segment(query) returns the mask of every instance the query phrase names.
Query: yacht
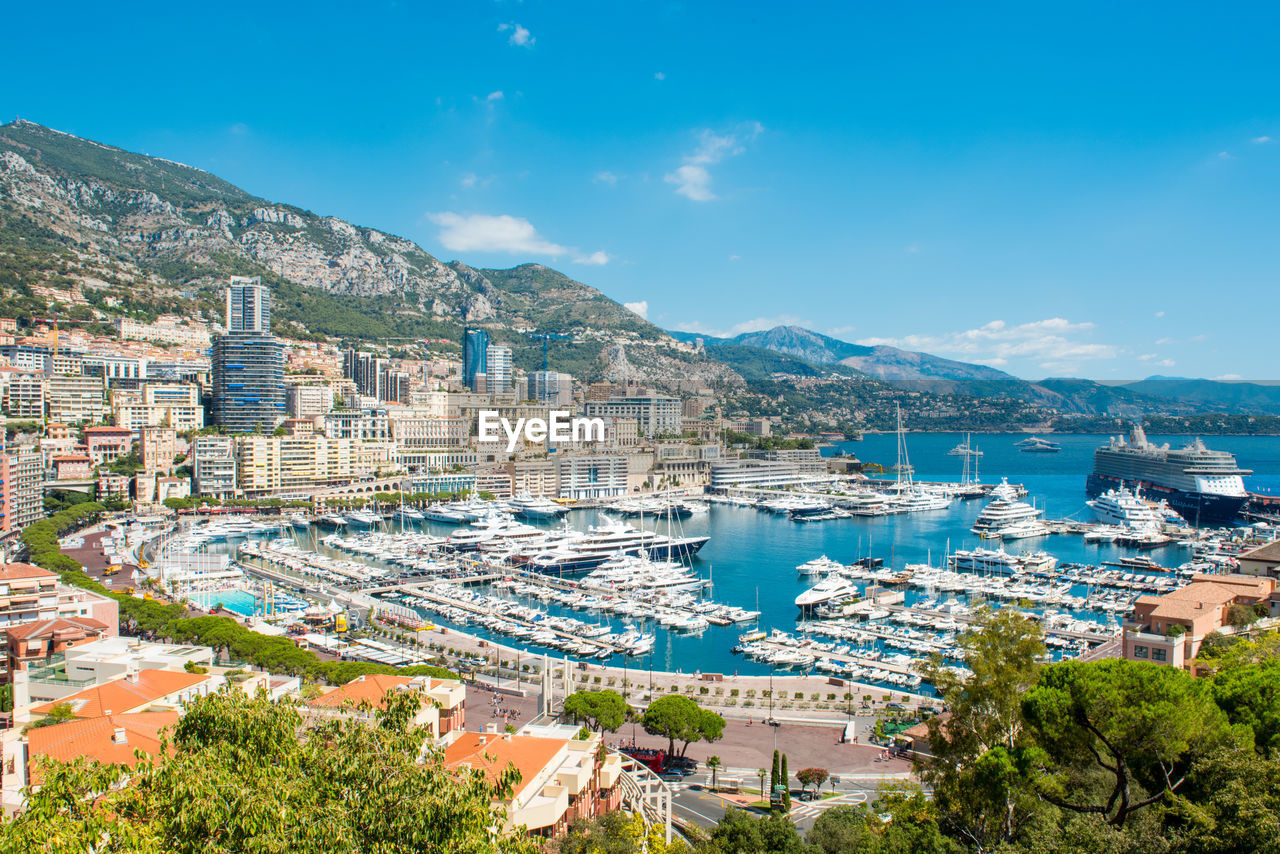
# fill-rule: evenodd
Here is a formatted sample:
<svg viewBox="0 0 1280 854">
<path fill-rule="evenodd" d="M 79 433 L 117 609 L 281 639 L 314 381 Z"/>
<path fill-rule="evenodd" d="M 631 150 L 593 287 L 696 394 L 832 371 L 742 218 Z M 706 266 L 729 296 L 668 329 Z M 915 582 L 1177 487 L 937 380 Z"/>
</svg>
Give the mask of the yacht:
<svg viewBox="0 0 1280 854">
<path fill-rule="evenodd" d="M 1014 444 L 1021 452 L 1036 453 L 1056 453 L 1061 451 L 1061 444 L 1035 436 L 1032 436 Z"/>
<path fill-rule="evenodd" d="M 950 496 L 923 488 L 912 480 L 913 469 L 909 461 L 901 415 L 900 405 L 896 405 L 897 421 L 897 480 L 893 493 L 888 499 L 888 504 L 896 512 L 909 513 L 948 509 L 953 501 Z"/>
<path fill-rule="evenodd" d="M 1030 518 L 1014 522 L 999 529 L 998 536 L 1005 541 L 1042 537 L 1053 533 L 1048 525 L 1040 519 Z"/>
<path fill-rule="evenodd" d="M 817 584 L 798 595 L 795 600 L 795 604 L 801 609 L 809 610 L 826 603 L 841 602 L 854 598 L 858 593 L 857 589 L 850 580 L 840 575 L 833 574 L 828 576 Z"/>
<path fill-rule="evenodd" d="M 825 555 L 811 560 L 797 566 L 797 572 L 801 577 L 812 576 L 824 576 L 845 570 L 845 566 Z"/>
<path fill-rule="evenodd" d="M 889 515 L 899 511 L 891 505 L 888 497 L 881 493 L 870 490 L 859 490 L 838 499 L 840 506 L 853 515 L 866 516 L 876 516 Z"/>
<path fill-rule="evenodd" d="M 567 508 L 544 497 L 537 497 L 525 493 L 510 500 L 510 505 L 516 516 L 528 519 L 547 519 L 558 518 L 568 513 Z"/>
<path fill-rule="evenodd" d="M 468 521 L 465 516 L 454 504 L 441 502 L 429 505 L 424 509 L 423 514 L 424 519 L 439 522 L 458 523 Z"/>
<path fill-rule="evenodd" d="M 1042 515 L 1043 511 L 1035 508 L 1030 504 L 1006 497 L 1007 492 L 1003 492 L 1000 497 L 996 497 L 984 507 L 971 528 L 971 532 L 983 538 L 997 538 L 1003 536 L 1006 529 L 1018 524 L 1036 520 Z M 1007 482 L 1001 485 L 1007 486 Z"/>
<path fill-rule="evenodd" d="M 1007 552 L 1002 548 L 994 550 L 982 548 L 968 550 L 959 550 L 949 556 L 948 561 L 951 568 L 957 571 L 981 573 L 1019 574 L 1025 572 L 1051 572 L 1057 565 L 1057 559 L 1044 552 L 1015 554 Z"/>
<path fill-rule="evenodd" d="M 1086 502 L 1102 523 L 1137 528 L 1160 528 L 1166 514 L 1158 507 L 1143 500 L 1137 490 L 1131 492 L 1122 485 L 1118 488 L 1107 490 L 1097 497 Z"/>
<path fill-rule="evenodd" d="M 706 536 L 674 536 L 636 528 L 630 525 L 602 516 L 602 524 L 593 526 L 585 533 L 568 531 L 552 541 L 550 549 L 534 556 L 527 562 L 527 569 L 557 575 L 594 569 L 615 555 L 636 555 L 644 551 L 653 560 L 667 560 L 687 558 L 698 552 L 710 539 Z"/>
</svg>

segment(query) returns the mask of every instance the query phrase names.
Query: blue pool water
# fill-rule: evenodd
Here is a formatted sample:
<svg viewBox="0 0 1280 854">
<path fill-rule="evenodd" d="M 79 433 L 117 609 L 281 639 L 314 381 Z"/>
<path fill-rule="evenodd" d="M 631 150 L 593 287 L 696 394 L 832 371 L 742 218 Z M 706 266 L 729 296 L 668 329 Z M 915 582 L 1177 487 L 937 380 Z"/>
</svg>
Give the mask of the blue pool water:
<svg viewBox="0 0 1280 854">
<path fill-rule="evenodd" d="M 263 599 L 261 595 L 242 589 L 230 589 L 218 591 L 201 591 L 190 594 L 190 600 L 206 611 L 221 603 L 227 610 L 242 616 L 257 616 L 263 613 Z M 306 602 L 278 592 L 274 595 L 276 611 L 299 610 L 306 607 Z"/>
</svg>

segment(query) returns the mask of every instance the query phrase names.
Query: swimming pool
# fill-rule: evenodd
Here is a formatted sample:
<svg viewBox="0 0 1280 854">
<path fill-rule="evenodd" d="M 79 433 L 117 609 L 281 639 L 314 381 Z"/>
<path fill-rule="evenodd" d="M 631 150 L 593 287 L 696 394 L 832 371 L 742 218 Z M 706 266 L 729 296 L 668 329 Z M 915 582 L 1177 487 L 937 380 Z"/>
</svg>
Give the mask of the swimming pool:
<svg viewBox="0 0 1280 854">
<path fill-rule="evenodd" d="M 220 604 L 228 610 L 241 616 L 256 616 L 263 612 L 263 599 L 261 595 L 244 589 L 236 588 L 217 591 L 199 591 L 191 593 L 188 597 L 192 602 L 207 611 Z M 276 591 L 274 595 L 274 604 L 277 612 L 283 612 L 304 610 L 308 603 L 295 597 Z"/>
</svg>

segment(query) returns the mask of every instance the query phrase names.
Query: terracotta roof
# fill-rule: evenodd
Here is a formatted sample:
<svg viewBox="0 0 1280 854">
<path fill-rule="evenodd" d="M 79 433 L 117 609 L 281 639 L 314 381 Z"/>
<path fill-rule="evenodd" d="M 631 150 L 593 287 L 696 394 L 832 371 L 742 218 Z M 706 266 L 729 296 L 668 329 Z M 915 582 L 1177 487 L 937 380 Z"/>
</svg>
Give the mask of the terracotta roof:
<svg viewBox="0 0 1280 854">
<path fill-rule="evenodd" d="M 0 581 L 11 581 L 30 578 L 57 578 L 56 574 L 31 564 L 21 563 L 10 563 L 0 568 Z"/>
<path fill-rule="evenodd" d="M 367 674 L 356 678 L 350 682 L 307 702 L 313 707 L 336 708 L 348 704 L 357 706 L 362 702 L 368 702 L 372 707 L 382 709 L 387 691 L 430 687 L 431 681 L 425 683 L 418 678 L 380 674 Z"/>
<path fill-rule="evenodd" d="M 45 756 L 64 762 L 81 757 L 106 763 L 121 764 L 132 767 L 139 763 L 133 752 L 139 749 L 149 755 L 155 756 L 160 750 L 159 734 L 163 728 L 173 726 L 179 719 L 179 713 L 172 711 L 112 715 L 71 721 L 28 730 L 27 737 L 30 758 Z M 33 771 L 31 783 L 38 782 L 39 775 Z"/>
<path fill-rule="evenodd" d="M 1280 560 L 1280 539 L 1243 553 L 1237 556 L 1237 560 L 1247 560 L 1249 559 L 1267 561 L 1274 560 Z"/>
<path fill-rule="evenodd" d="M 47 714 L 57 703 L 70 703 L 77 718 L 93 718 L 116 712 L 124 713 L 209 680 L 209 675 L 167 670 L 146 669 L 139 672 L 135 683 L 124 678 L 89 688 L 58 701 L 43 704 L 31 710 L 38 714 Z"/>
<path fill-rule="evenodd" d="M 107 625 L 93 618 L 76 617 L 74 618 L 60 618 L 49 620 L 41 620 L 22 624 L 5 630 L 11 639 L 23 640 L 39 635 L 50 635 L 65 630 L 80 630 L 88 634 L 98 634 L 108 629 Z"/>
<path fill-rule="evenodd" d="M 508 739 L 507 734 L 464 732 L 445 748 L 445 765 L 450 768 L 463 767 L 484 771 L 489 781 L 495 781 L 508 765 L 514 765 L 521 777 L 514 794 L 519 795 L 568 743 L 567 739 L 547 738 L 527 735 L 511 734 Z"/>
<path fill-rule="evenodd" d="M 76 454 L 70 454 L 66 455 L 58 455 L 53 457 L 53 462 L 89 462 L 90 458 L 86 455 Z"/>
<path fill-rule="evenodd" d="M 119 434 L 117 433 L 129 434 L 133 433 L 132 429 L 110 426 L 95 426 L 84 428 L 84 434 L 97 434 L 104 433 Z"/>
</svg>

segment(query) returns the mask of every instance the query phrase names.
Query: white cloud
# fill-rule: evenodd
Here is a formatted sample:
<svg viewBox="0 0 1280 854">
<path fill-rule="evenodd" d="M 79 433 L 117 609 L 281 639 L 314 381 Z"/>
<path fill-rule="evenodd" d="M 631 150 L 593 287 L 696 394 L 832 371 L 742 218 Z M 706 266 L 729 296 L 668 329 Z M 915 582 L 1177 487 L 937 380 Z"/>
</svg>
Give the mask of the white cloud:
<svg viewBox="0 0 1280 854">
<path fill-rule="evenodd" d="M 853 325 L 845 325 L 828 329 L 825 334 L 832 337 L 839 337 L 854 332 L 857 328 Z"/>
<path fill-rule="evenodd" d="M 498 24 L 498 31 L 501 32 L 511 31 L 508 41 L 509 45 L 532 48 L 536 40 L 530 33 L 528 29 L 517 23 L 516 22 Z"/>
<path fill-rule="evenodd" d="M 1153 363 L 1159 367 L 1174 367 L 1176 363 L 1173 359 L 1166 358 Z"/>
<path fill-rule="evenodd" d="M 464 215 L 452 212 L 440 212 L 426 215 L 430 221 L 441 227 L 438 237 L 440 244 L 449 250 L 460 251 L 501 252 L 556 256 L 569 254 L 571 250 L 543 238 L 527 219 L 505 215 L 488 215 L 480 214 Z"/>
<path fill-rule="evenodd" d="M 1152 353 L 1148 353 L 1137 356 L 1138 360 L 1146 362 L 1158 358 L 1158 354 Z"/>
<path fill-rule="evenodd" d="M 856 343 L 866 346 L 886 345 L 909 350 L 917 350 L 993 366 L 1001 366 L 1017 359 L 1039 362 L 1042 368 L 1053 370 L 1075 370 L 1081 362 L 1115 358 L 1121 351 L 1113 345 L 1093 343 L 1082 339 L 1092 332 L 1094 324 L 1087 322 L 1074 323 L 1064 318 L 1050 318 L 1043 320 L 1013 325 L 1001 320 L 996 320 L 974 329 L 935 335 L 909 335 L 898 338 L 874 337 L 859 339 Z"/>
<path fill-rule="evenodd" d="M 727 257 L 730 262 L 739 260 L 741 256 L 737 254 L 732 254 Z"/>
<path fill-rule="evenodd" d="M 712 178 L 708 167 L 744 152 L 746 144 L 758 137 L 764 129 L 760 122 L 747 122 L 728 133 L 716 133 L 707 128 L 698 133 L 699 144 L 694 152 L 684 157 L 682 165 L 663 177 L 666 182 L 676 185 L 676 193 L 695 201 L 703 202 L 717 198 L 711 188 Z"/>
<path fill-rule="evenodd" d="M 1155 312 L 1154 316 L 1157 318 L 1161 318 L 1165 316 L 1165 312 L 1164 310 L 1160 310 L 1160 311 Z"/>
<path fill-rule="evenodd" d="M 1215 380 L 1222 381 L 1236 381 L 1244 379 L 1240 374 L 1229 373 L 1215 377 L 1214 378 Z"/>
<path fill-rule="evenodd" d="M 759 317 L 738 323 L 726 329 L 713 329 L 699 321 L 685 322 L 676 325 L 675 330 L 717 337 L 730 337 L 749 332 L 762 331 L 785 325 L 810 326 L 809 322 L 801 318 L 790 315 L 779 315 L 772 317 Z"/>
<path fill-rule="evenodd" d="M 603 251 L 596 251 L 592 253 L 574 258 L 573 263 L 586 265 L 601 266 L 608 264 L 612 257 Z"/>
<path fill-rule="evenodd" d="M 648 319 L 649 304 L 645 299 L 640 301 L 624 303 L 624 307 L 646 320 Z"/>
<path fill-rule="evenodd" d="M 497 90 L 490 93 L 486 96 L 486 101 L 493 102 L 504 99 L 504 94 L 501 90 Z"/>
<path fill-rule="evenodd" d="M 666 79 L 665 72 L 659 71 L 654 73 L 654 80 L 662 81 Z"/>
<path fill-rule="evenodd" d="M 1224 150 L 1217 153 L 1216 158 L 1224 160 L 1229 160 L 1234 159 L 1234 156 L 1227 151 Z"/>
<path fill-rule="evenodd" d="M 1256 144 L 1265 144 L 1270 142 L 1273 140 L 1270 136 L 1263 135 L 1252 139 L 1252 142 Z"/>
<path fill-rule="evenodd" d="M 619 175 L 607 170 L 601 170 L 596 173 L 593 178 L 593 182 L 611 185 L 616 185 L 619 179 Z"/>
</svg>

